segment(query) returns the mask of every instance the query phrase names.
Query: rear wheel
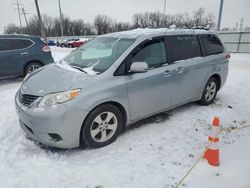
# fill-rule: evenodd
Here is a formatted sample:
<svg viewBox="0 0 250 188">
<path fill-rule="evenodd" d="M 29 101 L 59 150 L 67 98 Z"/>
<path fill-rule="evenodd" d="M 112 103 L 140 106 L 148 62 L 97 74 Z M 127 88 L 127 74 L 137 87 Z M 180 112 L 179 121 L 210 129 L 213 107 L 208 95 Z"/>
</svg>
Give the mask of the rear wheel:
<svg viewBox="0 0 250 188">
<path fill-rule="evenodd" d="M 105 146 L 115 141 L 121 130 L 123 122 L 123 118 L 121 113 L 119 109 L 118 108 L 114 106 L 109 104 L 105 104 L 105 105 L 100 106 L 93 110 L 87 117 L 83 125 L 83 127 L 81 133 L 81 144 L 90 147 L 96 148 Z"/>
<path fill-rule="evenodd" d="M 217 94 L 218 88 L 218 82 L 216 78 L 213 77 L 209 79 L 206 84 L 203 92 L 202 99 L 200 101 L 201 104 L 204 105 L 208 105 L 212 103 L 213 103 L 214 100 Z"/>
<path fill-rule="evenodd" d="M 38 62 L 32 62 L 27 65 L 26 66 L 24 72 L 24 76 L 26 76 L 26 75 L 31 73 L 32 72 L 36 70 L 42 66 L 42 64 Z"/>
</svg>

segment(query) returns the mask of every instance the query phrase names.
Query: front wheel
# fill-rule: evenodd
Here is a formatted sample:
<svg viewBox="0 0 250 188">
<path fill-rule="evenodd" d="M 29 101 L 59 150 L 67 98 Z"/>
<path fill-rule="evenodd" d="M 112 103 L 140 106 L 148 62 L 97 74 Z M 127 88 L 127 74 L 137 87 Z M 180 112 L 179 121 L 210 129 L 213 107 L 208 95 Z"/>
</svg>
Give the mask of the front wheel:
<svg viewBox="0 0 250 188">
<path fill-rule="evenodd" d="M 120 132 L 122 128 L 123 120 L 122 114 L 118 108 L 114 106 L 109 104 L 105 104 L 105 105 L 100 106 L 93 110 L 87 117 L 83 125 L 83 127 L 81 133 L 81 145 L 84 145 L 90 147 L 97 148 L 105 146 L 115 141 Z"/>
<path fill-rule="evenodd" d="M 210 78 L 207 82 L 203 91 L 203 94 L 201 99 L 200 102 L 203 105 L 207 105 L 211 104 L 214 100 L 217 94 L 218 88 L 218 82 L 216 78 L 212 77 L 213 78 Z"/>
</svg>

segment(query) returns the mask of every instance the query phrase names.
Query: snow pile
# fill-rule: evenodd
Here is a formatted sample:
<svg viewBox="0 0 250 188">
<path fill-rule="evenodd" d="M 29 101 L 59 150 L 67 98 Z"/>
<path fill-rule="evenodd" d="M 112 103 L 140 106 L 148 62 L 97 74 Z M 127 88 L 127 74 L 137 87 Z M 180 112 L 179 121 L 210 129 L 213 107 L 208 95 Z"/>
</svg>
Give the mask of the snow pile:
<svg viewBox="0 0 250 188">
<path fill-rule="evenodd" d="M 64 48 L 53 46 L 49 47 L 51 48 L 51 53 L 53 57 L 55 62 L 57 62 L 62 59 L 68 54 L 74 50 L 73 48 Z"/>
<path fill-rule="evenodd" d="M 180 180 L 204 149 L 210 129 L 212 120 L 215 115 L 220 116 L 221 122 L 224 127 L 240 126 L 250 124 L 250 67 L 249 56 L 243 58 L 239 55 L 233 55 L 228 81 L 224 87 L 219 93 L 215 103 L 207 107 L 192 103 L 144 120 L 135 124 L 119 137 L 115 143 L 100 149 L 89 149 L 59 150 L 43 147 L 26 138 L 24 133 L 19 126 L 18 118 L 15 111 L 14 96 L 21 84 L 20 80 L 9 81 L 0 83 L 0 158 L 0 187 L 86 187 L 90 188 L 103 187 L 115 188 L 120 187 L 167 187 L 172 187 Z M 196 169 L 184 182 L 187 187 L 229 187 L 246 188 L 249 183 L 250 158 L 249 154 L 250 128 L 230 133 L 222 133 L 221 138 L 221 166 L 213 169 L 204 162 L 200 162 Z M 53 48 L 53 54 L 59 59 L 66 55 L 65 49 Z M 238 182 L 232 177 L 240 178 Z"/>
</svg>

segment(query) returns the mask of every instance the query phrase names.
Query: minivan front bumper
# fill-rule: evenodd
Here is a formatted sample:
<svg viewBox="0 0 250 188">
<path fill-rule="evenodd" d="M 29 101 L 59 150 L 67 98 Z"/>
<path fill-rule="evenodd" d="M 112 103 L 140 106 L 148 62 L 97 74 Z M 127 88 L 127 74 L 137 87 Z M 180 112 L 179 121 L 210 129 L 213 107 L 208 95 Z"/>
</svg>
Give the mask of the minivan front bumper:
<svg viewBox="0 0 250 188">
<path fill-rule="evenodd" d="M 66 148 L 64 149 L 79 147 L 80 141 L 80 133 L 83 121 L 89 112 L 82 110 L 78 108 L 70 107 L 64 104 L 61 104 L 56 106 L 52 106 L 44 108 L 35 108 L 37 107 L 28 108 L 20 103 L 17 94 L 15 98 L 16 110 L 18 114 L 21 128 L 26 132 L 27 136 L 45 145 L 60 148 Z"/>
</svg>

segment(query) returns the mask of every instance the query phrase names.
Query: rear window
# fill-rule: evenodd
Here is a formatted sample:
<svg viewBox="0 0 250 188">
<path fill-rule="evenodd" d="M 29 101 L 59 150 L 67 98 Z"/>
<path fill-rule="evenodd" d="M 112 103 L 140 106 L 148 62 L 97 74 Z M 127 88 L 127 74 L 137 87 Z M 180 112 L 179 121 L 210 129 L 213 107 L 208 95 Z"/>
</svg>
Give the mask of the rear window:
<svg viewBox="0 0 250 188">
<path fill-rule="evenodd" d="M 13 50 L 21 49 L 26 48 L 32 45 L 33 43 L 33 42 L 27 39 L 0 39 L 0 51 Z"/>
<path fill-rule="evenodd" d="M 198 37 L 196 36 L 168 36 L 167 42 L 168 42 L 170 50 L 172 56 L 172 60 L 173 62 L 175 61 L 187 59 L 201 56 L 201 50 Z"/>
<path fill-rule="evenodd" d="M 207 34 L 205 35 L 201 35 L 201 39 L 204 45 L 206 52 L 207 55 L 211 55 L 221 53 L 223 52 L 223 46 L 219 39 L 218 40 L 217 36 L 211 34 Z"/>
</svg>

